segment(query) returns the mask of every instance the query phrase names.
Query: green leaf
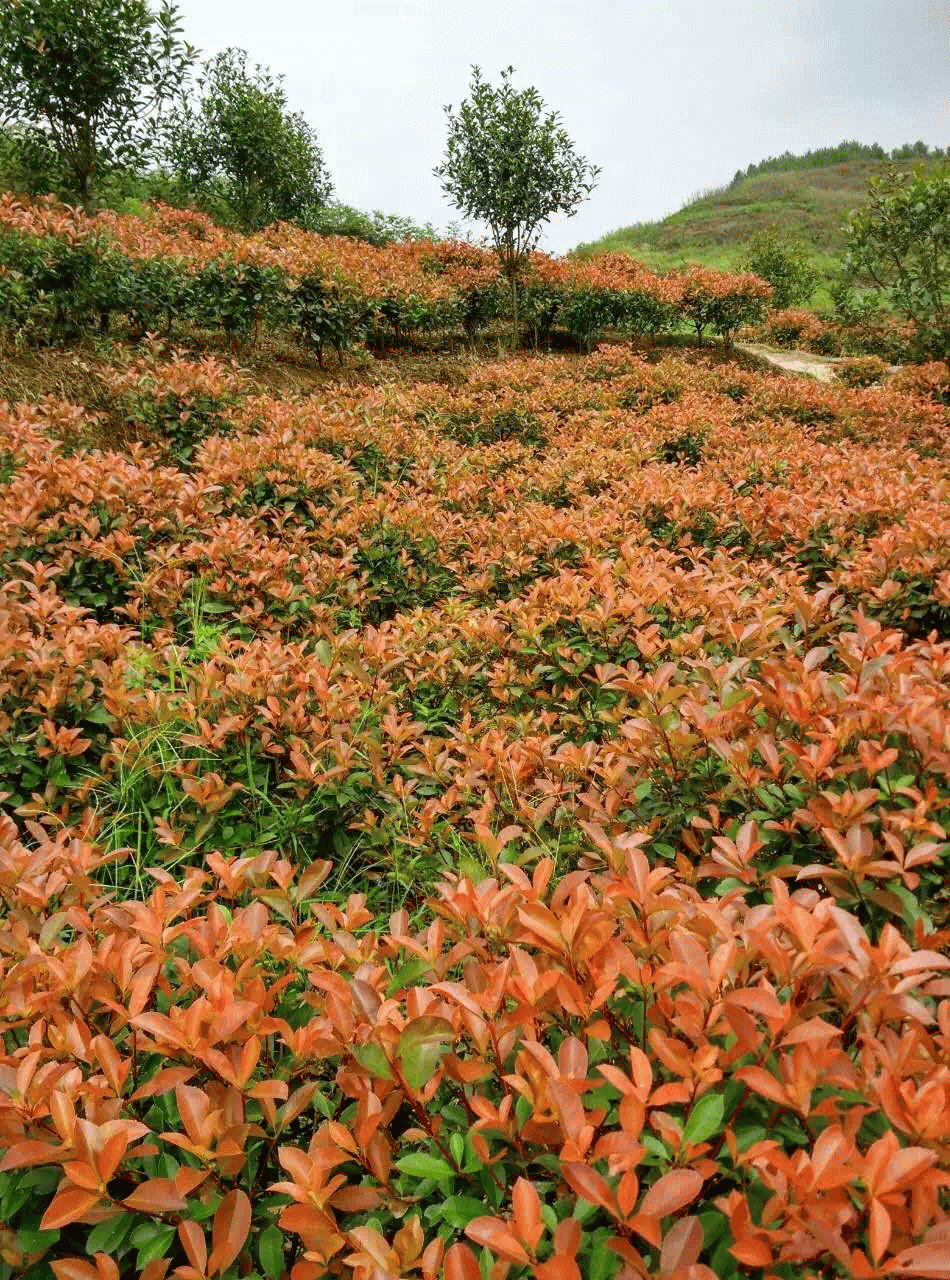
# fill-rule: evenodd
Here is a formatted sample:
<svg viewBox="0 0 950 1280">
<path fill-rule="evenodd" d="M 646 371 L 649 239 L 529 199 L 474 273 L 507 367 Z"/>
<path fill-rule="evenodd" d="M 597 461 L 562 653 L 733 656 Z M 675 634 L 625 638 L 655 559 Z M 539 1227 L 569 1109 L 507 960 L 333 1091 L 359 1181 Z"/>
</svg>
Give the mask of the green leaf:
<svg viewBox="0 0 950 1280">
<path fill-rule="evenodd" d="M 431 970 L 431 963 L 423 957 L 413 957 L 397 969 L 393 975 L 387 987 L 387 997 L 392 997 L 405 988 L 415 984 L 419 978 Z"/>
<path fill-rule="evenodd" d="M 423 1152 L 411 1153 L 395 1162 L 397 1168 L 408 1176 L 419 1179 L 430 1179 L 440 1183 L 455 1178 L 455 1170 L 444 1160 Z"/>
<path fill-rule="evenodd" d="M 441 1219 L 448 1225 L 456 1229 L 462 1229 L 474 1218 L 485 1214 L 486 1206 L 483 1200 L 468 1196 L 450 1196 L 439 1207 Z"/>
<path fill-rule="evenodd" d="M 47 1230 L 43 1231 L 23 1227 L 17 1231 L 17 1245 L 21 1251 L 28 1254 L 45 1250 L 57 1241 L 61 1233 L 60 1230 Z"/>
<path fill-rule="evenodd" d="M 176 1227 L 169 1225 L 159 1227 L 151 1239 L 140 1247 L 137 1254 L 137 1265 L 141 1268 L 149 1262 L 166 1256 L 176 1235 Z"/>
<path fill-rule="evenodd" d="M 284 1259 L 283 1248 L 284 1236 L 282 1231 L 275 1225 L 270 1225 L 261 1232 L 258 1244 L 258 1252 L 261 1265 L 266 1275 L 276 1280 L 280 1277 L 284 1269 Z"/>
<path fill-rule="evenodd" d="M 351 1046 L 352 1055 L 361 1066 L 378 1078 L 388 1080 L 393 1080 L 393 1074 L 388 1060 L 381 1046 L 371 1041 L 361 1045 Z"/>
<path fill-rule="evenodd" d="M 725 1101 L 721 1094 L 706 1093 L 694 1103 L 684 1129 L 684 1142 L 700 1144 L 721 1130 L 723 1120 Z"/>
<path fill-rule="evenodd" d="M 92 1228 L 86 1239 L 86 1253 L 91 1256 L 97 1253 L 114 1254 L 127 1237 L 138 1220 L 133 1213 L 122 1213 L 104 1221 Z"/>
<path fill-rule="evenodd" d="M 406 1026 L 399 1038 L 397 1049 L 397 1055 L 402 1073 L 407 1083 L 414 1089 L 419 1089 L 429 1082 L 437 1069 L 440 1060 L 448 1051 L 455 1038 L 455 1031 L 450 1022 L 444 1018 L 424 1016 L 415 1019 Z"/>
<path fill-rule="evenodd" d="M 451 1134 L 449 1140 L 449 1145 L 452 1156 L 458 1166 L 462 1166 L 465 1156 L 465 1140 L 462 1134 L 456 1131 Z"/>
</svg>

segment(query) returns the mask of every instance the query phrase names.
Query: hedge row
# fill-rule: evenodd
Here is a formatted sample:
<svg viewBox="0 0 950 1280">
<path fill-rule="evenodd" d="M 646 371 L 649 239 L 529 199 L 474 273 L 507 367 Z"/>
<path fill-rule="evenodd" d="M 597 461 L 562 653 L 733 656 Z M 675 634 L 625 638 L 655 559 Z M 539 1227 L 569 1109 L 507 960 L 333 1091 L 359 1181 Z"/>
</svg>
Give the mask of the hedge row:
<svg viewBox="0 0 950 1280">
<path fill-rule="evenodd" d="M 228 336 L 247 337 L 265 328 L 290 328 L 320 359 L 327 348 L 342 350 L 364 343 L 380 345 L 428 332 L 464 332 L 470 338 L 507 315 L 508 289 L 492 254 L 465 244 L 416 242 L 379 248 L 338 237 L 322 237 L 281 223 L 252 238 L 223 231 L 201 215 L 158 207 L 143 218 L 110 213 L 91 218 L 49 202 L 29 204 L 8 195 L 0 201 L 0 326 L 34 342 L 58 343 L 121 322 L 139 334 L 154 332 L 172 336 L 184 325 L 223 330 Z M 527 335 L 537 346 L 548 342 L 556 328 L 589 349 L 607 327 L 632 335 L 689 329 L 700 339 L 708 329 L 730 341 L 737 328 L 760 318 L 770 290 L 758 277 L 712 271 L 699 267 L 659 277 L 621 254 L 582 264 L 535 254 L 524 276 L 521 310 Z"/>
</svg>

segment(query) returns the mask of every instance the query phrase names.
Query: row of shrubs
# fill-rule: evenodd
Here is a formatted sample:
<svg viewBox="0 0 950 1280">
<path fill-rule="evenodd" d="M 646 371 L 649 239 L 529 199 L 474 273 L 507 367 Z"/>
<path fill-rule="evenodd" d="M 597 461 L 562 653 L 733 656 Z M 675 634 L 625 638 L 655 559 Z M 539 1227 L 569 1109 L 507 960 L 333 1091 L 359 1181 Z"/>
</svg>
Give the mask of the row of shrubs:
<svg viewBox="0 0 950 1280">
<path fill-rule="evenodd" d="M 383 345 L 426 333 L 464 332 L 470 339 L 508 316 L 509 290 L 492 255 L 469 245 L 417 241 L 378 247 L 280 225 L 252 238 L 226 233 L 198 215 L 160 209 L 145 217 L 110 214 L 91 219 L 47 202 L 33 207 L 9 196 L 0 201 L 0 325 L 30 343 L 57 343 L 122 324 L 138 336 L 150 332 L 173 336 L 185 326 L 221 330 L 230 337 L 246 338 L 265 328 L 290 328 L 320 359 L 329 347 L 340 353 L 359 344 Z M 761 279 L 698 268 L 659 277 L 620 255 L 581 265 L 535 254 L 522 280 L 519 306 L 525 336 L 537 346 L 548 343 L 557 329 L 589 350 L 606 328 L 632 335 L 692 330 L 700 341 L 708 330 L 730 342 L 738 327 L 760 319 L 771 290 Z"/>
<path fill-rule="evenodd" d="M 780 347 L 805 349 L 829 356 L 876 357 L 883 365 L 913 363 L 921 359 L 920 338 L 915 327 L 890 312 L 874 309 L 862 311 L 853 310 L 842 315 L 821 315 L 803 308 L 781 308 L 770 311 L 749 336 Z"/>
</svg>

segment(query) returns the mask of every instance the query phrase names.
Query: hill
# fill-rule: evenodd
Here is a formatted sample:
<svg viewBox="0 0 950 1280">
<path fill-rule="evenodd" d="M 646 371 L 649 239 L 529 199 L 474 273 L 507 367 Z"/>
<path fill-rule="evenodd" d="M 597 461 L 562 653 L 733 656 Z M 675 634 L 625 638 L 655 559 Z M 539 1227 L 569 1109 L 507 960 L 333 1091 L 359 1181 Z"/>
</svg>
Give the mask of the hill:
<svg viewBox="0 0 950 1280">
<path fill-rule="evenodd" d="M 830 275 L 843 249 L 843 227 L 849 212 L 863 202 L 870 179 L 883 175 L 890 164 L 908 168 L 917 163 L 932 164 L 946 155 L 917 143 L 886 154 L 880 147 L 844 144 L 801 155 L 773 157 L 738 172 L 731 183 L 697 196 L 679 210 L 658 221 L 637 223 L 614 231 L 573 251 L 581 258 L 607 252 L 626 252 L 652 267 L 664 269 L 696 261 L 725 270 L 737 265 L 750 238 L 770 226 L 800 235 L 813 252 L 817 265 Z"/>
</svg>

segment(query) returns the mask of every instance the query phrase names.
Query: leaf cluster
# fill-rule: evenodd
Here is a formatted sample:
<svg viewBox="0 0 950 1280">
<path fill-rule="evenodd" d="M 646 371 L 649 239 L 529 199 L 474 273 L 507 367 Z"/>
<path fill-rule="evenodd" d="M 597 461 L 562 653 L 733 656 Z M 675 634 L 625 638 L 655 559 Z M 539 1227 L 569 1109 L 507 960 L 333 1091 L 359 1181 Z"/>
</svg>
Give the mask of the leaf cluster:
<svg viewBox="0 0 950 1280">
<path fill-rule="evenodd" d="M 506 278 L 514 279 L 523 268 L 527 255 L 536 244 L 545 223 L 556 214 L 571 216 L 594 188 L 600 170 L 579 156 L 557 113 L 548 111 L 536 88 L 517 89 L 512 82 L 513 67 L 504 70 L 497 88 L 484 79 L 477 65 L 472 71 L 470 94 L 456 110 L 446 107 L 448 126 L 445 160 L 434 171 L 447 195 L 464 216 L 487 223 Z"/>
<path fill-rule="evenodd" d="M 53 151 L 67 165 L 74 189 L 91 209 L 98 173 L 114 167 L 136 169 L 152 154 L 156 119 L 166 101 L 179 91 L 195 54 L 180 38 L 181 29 L 175 5 L 165 3 L 155 12 L 145 0 L 91 0 L 79 8 L 68 0 L 12 0 L 0 12 L 0 117 L 5 125 L 16 124 L 23 144 Z"/>
<path fill-rule="evenodd" d="M 190 190 L 218 215 L 230 213 L 238 227 L 253 232 L 279 219 L 293 219 L 326 202 L 332 187 L 314 131 L 301 114 L 289 112 L 282 79 L 259 66 L 249 70 L 246 51 L 230 47 L 207 62 L 197 80 L 197 93 L 174 113 L 166 127 L 166 159 L 172 170 L 181 176 Z"/>
</svg>

